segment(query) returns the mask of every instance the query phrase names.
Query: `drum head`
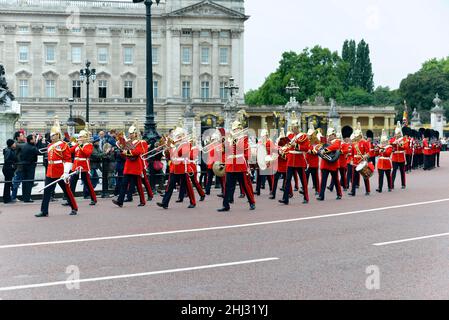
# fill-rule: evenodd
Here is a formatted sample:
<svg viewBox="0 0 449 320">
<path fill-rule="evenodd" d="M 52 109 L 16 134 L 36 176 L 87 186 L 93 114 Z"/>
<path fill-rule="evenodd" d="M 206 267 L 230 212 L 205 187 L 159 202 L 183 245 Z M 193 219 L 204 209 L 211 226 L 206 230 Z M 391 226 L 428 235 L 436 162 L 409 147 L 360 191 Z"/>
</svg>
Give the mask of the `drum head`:
<svg viewBox="0 0 449 320">
<path fill-rule="evenodd" d="M 356 171 L 360 171 L 365 167 L 367 166 L 367 162 L 366 161 L 362 161 L 356 168 Z"/>
<path fill-rule="evenodd" d="M 258 164 L 260 169 L 263 170 L 267 169 L 267 165 L 265 159 L 267 155 L 266 148 L 264 145 L 260 144 L 259 144 L 257 148 L 257 164 Z"/>
</svg>

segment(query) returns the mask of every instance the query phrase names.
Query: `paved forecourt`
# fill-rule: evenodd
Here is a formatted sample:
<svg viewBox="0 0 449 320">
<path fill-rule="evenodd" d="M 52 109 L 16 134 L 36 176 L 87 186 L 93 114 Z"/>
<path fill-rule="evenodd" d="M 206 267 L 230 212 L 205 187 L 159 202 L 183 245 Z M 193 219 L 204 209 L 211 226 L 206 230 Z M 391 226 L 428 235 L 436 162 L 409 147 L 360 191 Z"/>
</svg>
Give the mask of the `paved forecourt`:
<svg viewBox="0 0 449 320">
<path fill-rule="evenodd" d="M 143 208 L 137 208 L 138 202 L 126 203 L 123 209 L 115 207 L 110 200 L 99 199 L 98 206 L 90 207 L 87 200 L 78 199 L 80 203 L 79 216 L 67 216 L 69 210 L 58 202 L 51 204 L 49 218 L 37 219 L 32 215 L 39 211 L 40 202 L 28 205 L 0 205 L 0 299 L 280 299 L 350 299 L 449 298 L 449 264 L 447 250 L 449 243 L 449 153 L 442 153 L 441 167 L 429 172 L 418 170 L 407 176 L 408 190 L 396 189 L 393 193 L 376 194 L 377 176 L 372 178 L 372 195 L 365 197 L 363 183 L 356 198 L 346 196 L 340 201 L 335 200 L 335 193 L 326 192 L 326 202 L 312 201 L 304 206 L 297 192 L 289 207 L 268 199 L 268 189 L 257 200 L 257 210 L 250 213 L 246 200 L 237 198 L 230 213 L 221 214 L 214 211 L 221 206 L 221 199 L 214 194 L 192 209 L 187 209 L 187 198 L 182 205 L 175 202 L 176 192 L 168 210 L 157 208 L 154 200 Z"/>
</svg>

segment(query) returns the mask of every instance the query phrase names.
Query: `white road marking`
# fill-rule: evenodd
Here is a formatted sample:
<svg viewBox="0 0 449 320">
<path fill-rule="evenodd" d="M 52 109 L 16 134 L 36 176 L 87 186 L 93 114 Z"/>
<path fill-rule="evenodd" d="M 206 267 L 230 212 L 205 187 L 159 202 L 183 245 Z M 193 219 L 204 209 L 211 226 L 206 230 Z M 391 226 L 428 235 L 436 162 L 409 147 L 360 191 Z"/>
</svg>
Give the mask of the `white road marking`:
<svg viewBox="0 0 449 320">
<path fill-rule="evenodd" d="M 437 200 L 407 204 L 385 207 L 361 210 L 340 213 L 315 216 L 291 219 L 283 220 L 269 221 L 236 225 L 232 225 L 213 227 L 171 231 L 137 234 L 113 236 L 79 239 L 30 243 L 6 245 L 1 245 L 0 249 L 5 249 L 27 247 L 32 247 L 50 245 L 66 244 L 87 242 L 100 241 L 124 239 L 147 237 L 168 235 L 199 232 L 231 229 L 252 227 L 269 225 L 295 222 L 311 220 L 337 217 L 372 212 L 384 211 L 412 207 L 446 202 L 449 202 L 449 198 Z"/>
<path fill-rule="evenodd" d="M 384 246 L 392 244 L 396 244 L 401 243 L 415 241 L 421 240 L 434 238 L 441 237 L 449 236 L 449 233 L 441 233 L 443 234 L 438 234 L 420 237 L 405 239 L 387 242 L 379 243 L 372 244 L 375 246 Z"/>
<path fill-rule="evenodd" d="M 127 274 L 112 276 L 102 277 L 63 281 L 43 283 L 24 285 L 5 287 L 0 287 L 0 292 L 5 291 L 10 291 L 27 289 L 47 287 L 53 286 L 66 285 L 68 284 L 73 285 L 79 283 L 94 282 L 111 280 L 132 278 L 150 276 L 171 273 L 175 273 L 198 270 L 211 269 L 215 268 L 226 267 L 249 264 L 259 263 L 273 261 L 280 259 L 276 257 L 268 258 L 242 261 L 218 264 L 206 265 L 194 267 L 182 268 L 148 272 L 145 273 Z"/>
</svg>

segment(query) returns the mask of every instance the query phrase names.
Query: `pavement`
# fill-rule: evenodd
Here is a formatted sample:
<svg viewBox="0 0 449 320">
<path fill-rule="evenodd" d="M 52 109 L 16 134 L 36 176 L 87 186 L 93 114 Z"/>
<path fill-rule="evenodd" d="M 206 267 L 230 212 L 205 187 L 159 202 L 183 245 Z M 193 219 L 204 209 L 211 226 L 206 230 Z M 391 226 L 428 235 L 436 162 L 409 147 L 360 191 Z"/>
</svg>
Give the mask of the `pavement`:
<svg viewBox="0 0 449 320">
<path fill-rule="evenodd" d="M 118 209 L 109 199 L 100 199 L 96 207 L 89 207 L 89 200 L 79 199 L 79 216 L 68 216 L 69 209 L 60 205 L 61 201 L 50 204 L 50 217 L 38 219 L 32 216 L 39 211 L 40 202 L 30 204 L 0 205 L 0 299 L 220 299 L 449 299 L 449 153 L 442 153 L 441 167 L 428 172 L 420 170 L 407 175 L 408 189 L 379 194 L 374 191 L 377 187 L 377 176 L 371 178 L 372 194 L 365 197 L 363 182 L 356 197 L 345 196 L 337 202 L 335 193 L 326 192 L 326 202 L 319 202 L 313 199 L 305 206 L 297 192 L 288 207 L 268 198 L 268 189 L 256 201 L 257 209 L 250 212 L 245 199 L 237 199 L 229 213 L 217 213 L 222 201 L 214 193 L 194 209 L 187 209 L 188 201 L 176 203 L 176 192 L 167 211 L 156 206 L 157 198 L 142 208 L 137 208 L 138 198 Z"/>
</svg>

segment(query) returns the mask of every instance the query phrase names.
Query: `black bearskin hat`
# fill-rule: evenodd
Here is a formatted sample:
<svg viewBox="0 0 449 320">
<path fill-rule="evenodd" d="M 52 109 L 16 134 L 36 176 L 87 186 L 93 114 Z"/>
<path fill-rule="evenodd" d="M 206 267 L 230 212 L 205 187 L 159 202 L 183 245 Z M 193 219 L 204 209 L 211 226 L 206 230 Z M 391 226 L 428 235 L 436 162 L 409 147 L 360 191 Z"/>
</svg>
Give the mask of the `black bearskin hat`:
<svg viewBox="0 0 449 320">
<path fill-rule="evenodd" d="M 349 126 L 344 126 L 342 129 L 342 136 L 345 140 L 345 138 L 350 138 L 353 132 L 353 128 Z"/>
<path fill-rule="evenodd" d="M 371 138 L 371 140 L 374 139 L 374 135 L 373 131 L 369 130 L 367 130 L 366 134 L 367 138 Z"/>
<path fill-rule="evenodd" d="M 432 133 L 430 129 L 425 129 L 424 133 L 424 137 L 427 138 L 431 138 Z"/>
</svg>

